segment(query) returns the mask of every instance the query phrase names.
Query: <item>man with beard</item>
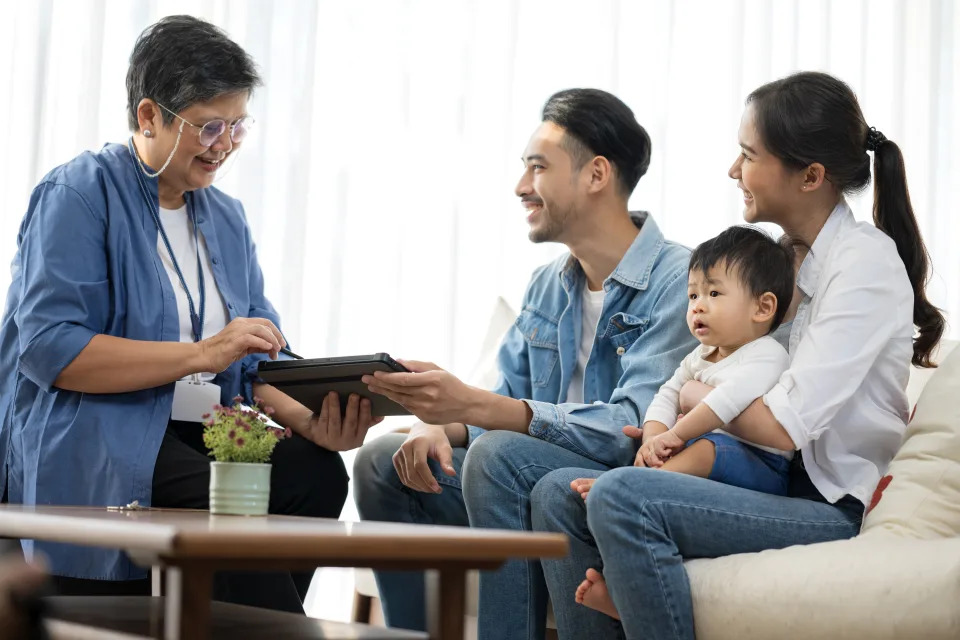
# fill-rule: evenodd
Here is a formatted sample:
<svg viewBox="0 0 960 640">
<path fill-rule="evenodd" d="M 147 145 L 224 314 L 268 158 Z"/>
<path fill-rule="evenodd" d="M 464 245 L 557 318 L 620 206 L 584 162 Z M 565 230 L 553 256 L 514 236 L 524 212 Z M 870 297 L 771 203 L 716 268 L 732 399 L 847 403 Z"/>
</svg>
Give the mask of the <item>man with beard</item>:
<svg viewBox="0 0 960 640">
<path fill-rule="evenodd" d="M 530 491 L 543 475 L 558 468 L 577 467 L 601 470 L 632 464 L 641 436 L 638 424 L 653 396 L 694 344 L 685 323 L 688 249 L 665 240 L 650 214 L 627 211 L 628 198 L 649 166 L 651 142 L 626 104 L 604 90 L 570 89 L 553 95 L 543 107 L 542 120 L 522 156 L 524 170 L 515 192 L 526 209 L 530 241 L 565 243 L 570 253 L 536 270 L 525 294 L 521 314 L 504 339 L 498 355 L 499 382 L 491 392 L 472 387 L 430 363 L 405 361 L 412 373 L 377 374 L 363 378 L 371 390 L 402 404 L 421 421 L 406 434 L 389 434 L 361 448 L 353 468 L 358 508 L 362 519 L 530 530 Z M 481 638 L 541 638 L 544 632 L 547 591 L 538 561 L 511 561 L 495 572 L 481 574 L 478 630 Z M 425 629 L 424 589 L 422 572 L 378 572 L 377 577 L 388 625 L 414 629 Z"/>
</svg>

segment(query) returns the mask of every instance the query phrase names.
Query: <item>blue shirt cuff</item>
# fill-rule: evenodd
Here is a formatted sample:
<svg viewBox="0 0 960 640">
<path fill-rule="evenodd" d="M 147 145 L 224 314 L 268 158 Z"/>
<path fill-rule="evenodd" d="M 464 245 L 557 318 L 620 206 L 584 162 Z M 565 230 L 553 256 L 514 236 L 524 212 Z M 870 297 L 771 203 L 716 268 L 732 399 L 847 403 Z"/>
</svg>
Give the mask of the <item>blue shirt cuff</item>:
<svg viewBox="0 0 960 640">
<path fill-rule="evenodd" d="M 565 417 L 564 413 L 557 405 L 539 401 L 525 399 L 524 401 L 531 409 L 533 417 L 528 428 L 528 433 L 532 436 L 548 441 L 552 441 L 550 437 L 553 430 L 565 424 Z"/>
<path fill-rule="evenodd" d="M 488 431 L 480 427 L 475 426 L 471 425 L 466 425 L 467 433 L 467 439 L 466 448 L 468 448 L 476 439 Z"/>
<path fill-rule="evenodd" d="M 45 392 L 50 392 L 57 377 L 83 350 L 97 333 L 91 329 L 70 323 L 62 323 L 55 326 L 27 345 L 19 357 L 19 369 L 24 375 Z"/>
</svg>

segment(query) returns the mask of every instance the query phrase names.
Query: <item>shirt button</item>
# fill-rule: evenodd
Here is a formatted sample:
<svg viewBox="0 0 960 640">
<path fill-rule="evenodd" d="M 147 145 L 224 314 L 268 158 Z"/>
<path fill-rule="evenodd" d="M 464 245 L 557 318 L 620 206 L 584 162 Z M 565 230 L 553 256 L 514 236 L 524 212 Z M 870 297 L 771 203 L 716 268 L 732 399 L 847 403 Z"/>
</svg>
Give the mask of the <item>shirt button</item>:
<svg viewBox="0 0 960 640">
<path fill-rule="evenodd" d="M 618 356 L 622 356 L 626 351 L 626 349 L 622 346 L 621 346 L 617 348 L 616 352 Z"/>
<path fill-rule="evenodd" d="M 233 307 L 232 303 L 228 303 L 227 308 L 232 311 Z"/>
<path fill-rule="evenodd" d="M 213 257 L 212 259 L 212 263 L 215 265 L 219 264 L 219 260 L 217 257 Z"/>
<path fill-rule="evenodd" d="M 204 221 L 204 216 L 203 218 L 202 216 L 198 218 L 198 223 L 203 223 Z"/>
</svg>

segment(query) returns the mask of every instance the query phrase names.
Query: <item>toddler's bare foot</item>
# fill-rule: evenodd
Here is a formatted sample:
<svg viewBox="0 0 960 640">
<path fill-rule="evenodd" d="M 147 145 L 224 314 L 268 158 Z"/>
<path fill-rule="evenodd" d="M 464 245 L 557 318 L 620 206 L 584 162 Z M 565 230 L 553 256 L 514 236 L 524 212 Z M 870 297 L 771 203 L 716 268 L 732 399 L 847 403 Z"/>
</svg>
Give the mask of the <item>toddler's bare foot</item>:
<svg viewBox="0 0 960 640">
<path fill-rule="evenodd" d="M 619 615 L 607 589 L 603 576 L 597 571 L 591 568 L 587 570 L 585 579 L 577 589 L 575 597 L 576 602 L 605 614 L 619 621 Z"/>
</svg>

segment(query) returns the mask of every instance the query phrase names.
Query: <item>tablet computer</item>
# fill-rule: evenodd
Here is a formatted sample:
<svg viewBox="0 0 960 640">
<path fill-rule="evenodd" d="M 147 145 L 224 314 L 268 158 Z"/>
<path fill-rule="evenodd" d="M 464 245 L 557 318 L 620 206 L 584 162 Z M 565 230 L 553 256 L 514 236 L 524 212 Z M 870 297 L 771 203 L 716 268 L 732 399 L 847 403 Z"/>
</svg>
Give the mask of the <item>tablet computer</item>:
<svg viewBox="0 0 960 640">
<path fill-rule="evenodd" d="M 410 415 L 409 411 L 382 395 L 371 393 L 365 384 L 361 381 L 361 377 L 378 371 L 395 372 L 407 372 L 406 368 L 385 353 L 367 355 L 312 359 L 261 361 L 258 367 L 258 375 L 263 381 L 272 385 L 319 414 L 324 397 L 331 392 L 338 392 L 341 405 L 341 415 L 345 412 L 349 394 L 356 394 L 371 401 L 373 416 Z"/>
</svg>

